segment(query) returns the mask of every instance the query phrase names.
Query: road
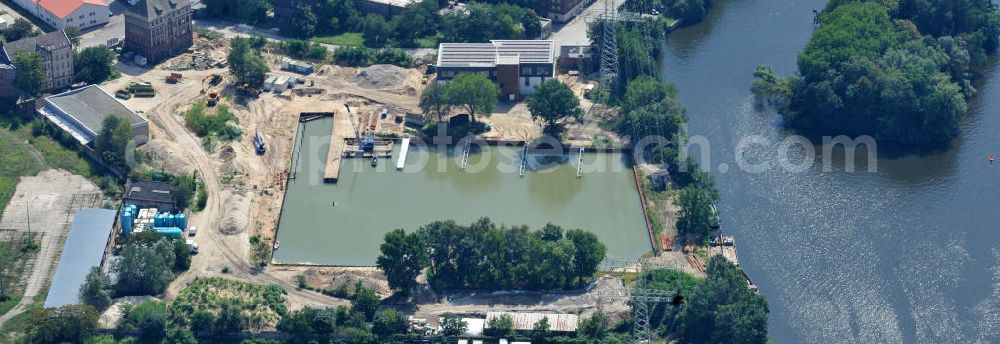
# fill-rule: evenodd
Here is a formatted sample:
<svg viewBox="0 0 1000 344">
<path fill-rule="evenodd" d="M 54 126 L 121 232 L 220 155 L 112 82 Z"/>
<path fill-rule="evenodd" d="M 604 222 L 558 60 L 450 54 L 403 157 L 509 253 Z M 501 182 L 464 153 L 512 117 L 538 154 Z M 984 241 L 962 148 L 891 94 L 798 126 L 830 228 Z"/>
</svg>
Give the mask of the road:
<svg viewBox="0 0 1000 344">
<path fill-rule="evenodd" d="M 588 21 L 598 16 L 604 9 L 605 1 L 595 1 L 590 5 L 579 15 L 569 22 L 564 24 L 557 24 L 553 26 L 553 34 L 549 37 L 558 46 L 587 45 L 591 44 L 587 35 Z"/>
<path fill-rule="evenodd" d="M 187 130 L 172 113 L 170 109 L 158 107 L 145 114 L 163 130 L 167 137 L 184 147 L 191 148 L 186 150 L 189 161 L 198 172 L 209 195 L 206 207 L 192 216 L 189 226 L 196 226 L 200 229 L 196 238 L 199 244 L 200 253 L 193 258 L 191 268 L 179 276 L 167 290 L 167 299 L 172 298 L 196 276 L 218 275 L 260 284 L 274 284 L 284 287 L 288 292 L 287 298 L 291 304 L 308 305 L 332 305 L 347 304 L 345 300 L 336 299 L 314 292 L 303 290 L 297 290 L 297 286 L 289 280 L 271 275 L 267 270 L 259 271 L 249 261 L 248 239 L 246 233 L 227 235 L 218 230 L 222 218 L 223 204 L 223 189 L 220 184 L 217 167 L 201 147 L 200 140 Z M 189 87 L 170 96 L 163 104 L 178 104 L 184 101 L 200 97 L 200 88 Z M 229 269 L 228 275 L 220 275 L 223 266 Z M 158 70 L 150 73 L 166 73 Z M 192 77 L 198 77 L 189 72 Z"/>
</svg>

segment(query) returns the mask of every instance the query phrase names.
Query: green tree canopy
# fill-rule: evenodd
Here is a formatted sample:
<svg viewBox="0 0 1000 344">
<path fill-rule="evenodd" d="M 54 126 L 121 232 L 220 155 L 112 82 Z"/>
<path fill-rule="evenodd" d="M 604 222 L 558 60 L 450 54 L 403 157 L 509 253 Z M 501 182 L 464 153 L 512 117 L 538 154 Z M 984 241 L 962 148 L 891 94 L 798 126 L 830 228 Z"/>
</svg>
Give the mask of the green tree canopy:
<svg viewBox="0 0 1000 344">
<path fill-rule="evenodd" d="M 154 295 L 162 293 L 175 276 L 172 271 L 175 261 L 174 245 L 164 237 L 152 245 L 145 245 L 138 243 L 127 243 L 120 252 L 119 259 L 112 264 L 111 269 L 117 276 L 116 289 L 119 295 Z"/>
<path fill-rule="evenodd" d="M 19 51 L 14 54 L 14 59 L 13 64 L 15 68 L 15 85 L 23 92 L 29 95 L 34 96 L 41 94 L 42 88 L 42 83 L 45 77 L 45 73 L 44 66 L 41 55 L 37 52 Z"/>
<path fill-rule="evenodd" d="M 391 37 L 391 29 L 389 25 L 381 15 L 369 14 L 362 19 L 362 32 L 364 41 L 366 46 L 379 48 L 385 46 Z"/>
<path fill-rule="evenodd" d="M 491 114 L 499 96 L 499 88 L 485 76 L 477 73 L 462 73 L 448 82 L 446 96 L 452 105 L 462 107 L 470 116 L 472 122 L 476 121 L 476 114 L 482 114 L 488 116 Z"/>
<path fill-rule="evenodd" d="M 445 313 L 440 320 L 440 325 L 442 329 L 442 334 L 445 336 L 458 336 L 464 334 L 467 330 L 467 324 L 463 321 L 461 317 L 453 313 Z"/>
<path fill-rule="evenodd" d="M 87 82 L 89 84 L 98 84 L 107 80 L 114 74 L 113 62 L 115 57 L 114 52 L 105 46 L 98 46 L 88 47 L 76 53 L 74 61 L 75 79 L 79 81 Z"/>
<path fill-rule="evenodd" d="M 92 335 L 97 326 L 99 314 L 91 305 L 83 304 L 79 305 L 69 305 L 58 308 L 37 308 L 29 311 L 25 342 L 30 343 L 61 343 L 65 342 L 80 343 Z"/>
<path fill-rule="evenodd" d="M 96 138 L 94 145 L 95 150 L 101 157 L 104 162 L 113 167 L 127 171 L 128 167 L 126 156 L 128 145 L 132 138 L 131 130 L 133 128 L 129 122 L 117 116 L 112 115 L 105 118 L 102 123 L 102 127 L 100 132 Z"/>
<path fill-rule="evenodd" d="M 677 229 L 679 234 L 688 236 L 696 241 L 702 241 L 716 230 L 719 222 L 714 205 L 718 201 L 719 195 L 710 177 L 705 172 L 698 172 L 695 182 L 680 191 L 678 204 L 681 210 L 676 223 Z"/>
<path fill-rule="evenodd" d="M 14 20 L 14 21 L 9 27 L 2 32 L 6 42 L 13 42 L 24 38 L 37 36 L 41 34 L 37 29 L 36 30 L 31 22 L 23 18 L 19 17 Z"/>
<path fill-rule="evenodd" d="M 565 84 L 555 79 L 551 79 L 544 82 L 535 88 L 535 94 L 530 95 L 526 100 L 526 104 L 531 112 L 532 118 L 543 120 L 550 127 L 555 126 L 558 121 L 569 117 L 579 119 L 583 113 L 579 106 L 579 100 L 569 87 Z"/>
<path fill-rule="evenodd" d="M 99 267 L 94 266 L 87 274 L 83 285 L 81 285 L 79 292 L 79 298 L 81 302 L 91 305 L 100 311 L 106 309 L 111 304 L 114 293 L 114 288 L 108 275 L 102 272 Z"/>
<path fill-rule="evenodd" d="M 381 254 L 377 259 L 377 265 L 385 274 L 390 288 L 399 291 L 404 295 L 408 295 L 411 289 L 416 286 L 416 278 L 429 262 L 429 257 L 423 237 L 416 233 L 407 234 L 403 229 L 396 229 L 386 234 L 380 248 Z"/>
<path fill-rule="evenodd" d="M 281 33 L 290 37 L 305 38 L 311 37 L 316 31 L 319 21 L 316 15 L 314 14 L 312 6 L 303 3 L 297 6 L 292 16 L 282 21 Z"/>
<path fill-rule="evenodd" d="M 777 79 L 767 67 L 758 68 L 752 88 L 760 104 L 775 105 L 790 125 L 805 128 L 816 128 L 851 135 L 872 135 L 877 139 L 912 145 L 936 145 L 946 142 L 959 135 L 958 127 L 967 109 L 965 100 L 976 92 L 971 83 L 972 65 L 985 61 L 985 52 L 995 49 L 1000 28 L 1000 15 L 995 7 L 985 2 L 960 0 L 943 2 L 917 0 L 885 1 L 873 2 L 839 0 L 830 2 L 818 18 L 819 24 L 798 60 L 800 77 Z"/>
<path fill-rule="evenodd" d="M 254 48 L 252 44 L 256 39 L 240 38 L 235 38 L 230 42 L 231 50 L 228 56 L 229 68 L 238 84 L 245 84 L 252 88 L 262 88 L 267 74 L 269 70 L 265 60 L 260 56 L 260 52 L 258 48 Z"/>
<path fill-rule="evenodd" d="M 769 311 L 767 304 L 763 297 L 756 294 L 748 288 L 747 280 L 743 273 L 731 263 L 720 256 L 715 256 L 710 260 L 707 270 L 707 278 L 687 299 L 684 307 L 679 315 L 679 332 L 686 341 L 694 344 L 727 342 L 731 343 L 762 344 L 767 342 L 767 319 Z"/>
<path fill-rule="evenodd" d="M 438 121 L 442 120 L 444 115 L 448 114 L 450 112 L 451 106 L 446 94 L 448 86 L 434 82 L 428 85 L 422 91 L 419 102 L 419 106 L 425 114 L 436 114 Z"/>
</svg>

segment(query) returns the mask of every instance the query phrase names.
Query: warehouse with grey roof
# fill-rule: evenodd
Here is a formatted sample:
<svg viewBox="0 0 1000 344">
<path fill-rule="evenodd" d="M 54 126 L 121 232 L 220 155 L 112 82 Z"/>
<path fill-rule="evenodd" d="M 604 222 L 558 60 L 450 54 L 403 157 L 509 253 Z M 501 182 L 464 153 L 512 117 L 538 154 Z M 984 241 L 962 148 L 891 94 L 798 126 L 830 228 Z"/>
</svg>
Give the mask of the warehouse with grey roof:
<svg viewBox="0 0 1000 344">
<path fill-rule="evenodd" d="M 132 127 L 132 139 L 136 145 L 145 144 L 149 138 L 148 121 L 127 107 L 97 85 L 91 85 L 85 87 L 46 97 L 43 106 L 37 111 L 50 122 L 72 136 L 82 146 L 91 147 L 102 127 L 103 121 L 110 116 L 116 116 L 127 121 Z"/>
</svg>

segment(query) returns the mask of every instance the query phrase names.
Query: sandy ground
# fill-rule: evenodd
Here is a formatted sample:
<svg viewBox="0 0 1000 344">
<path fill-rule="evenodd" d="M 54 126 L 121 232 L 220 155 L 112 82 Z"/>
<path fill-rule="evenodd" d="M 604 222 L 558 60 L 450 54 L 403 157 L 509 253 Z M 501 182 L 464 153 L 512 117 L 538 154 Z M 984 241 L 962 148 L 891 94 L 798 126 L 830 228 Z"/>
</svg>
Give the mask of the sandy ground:
<svg viewBox="0 0 1000 344">
<path fill-rule="evenodd" d="M 6 314 L 0 317 L 0 326 L 15 315 L 24 311 L 26 306 L 33 302 L 33 298 L 44 290 L 53 274 L 76 211 L 82 208 L 99 207 L 102 199 L 102 193 L 97 186 L 83 177 L 61 170 L 46 170 L 33 177 L 22 177 L 10 202 L 4 211 L 0 226 L 0 230 L 28 232 L 30 218 L 30 231 L 39 239 L 40 249 L 27 271 L 24 294 L 18 305 Z"/>
</svg>

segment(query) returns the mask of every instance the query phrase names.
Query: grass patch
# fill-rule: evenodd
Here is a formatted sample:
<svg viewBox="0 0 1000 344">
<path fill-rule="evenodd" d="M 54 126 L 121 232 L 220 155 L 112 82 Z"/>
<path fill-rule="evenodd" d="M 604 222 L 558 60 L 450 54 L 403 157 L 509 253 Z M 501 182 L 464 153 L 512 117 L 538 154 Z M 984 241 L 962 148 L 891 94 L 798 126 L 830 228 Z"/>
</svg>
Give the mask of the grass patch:
<svg viewBox="0 0 1000 344">
<path fill-rule="evenodd" d="M 40 293 L 33 298 L 33 303 L 27 306 L 25 311 L 16 315 L 7 321 L 0 330 L 0 342 L 5 343 L 17 343 L 30 326 L 31 314 L 33 310 L 41 308 L 43 305 L 47 296 L 48 286 L 38 292 Z"/>
<path fill-rule="evenodd" d="M 28 267 L 28 263 L 36 254 L 38 250 L 28 250 L 27 242 L 29 238 L 27 233 L 17 233 L 8 241 L 0 242 L 0 274 L 2 274 L 2 283 L 0 283 L 0 288 L 2 288 L 4 297 L 0 299 L 0 314 L 5 314 L 12 308 L 18 304 L 24 292 L 23 287 L 20 282 L 23 280 L 23 276 Z"/>
<path fill-rule="evenodd" d="M 321 43 L 342 46 L 363 46 L 365 43 L 361 32 L 347 32 L 333 36 L 325 36 L 313 37 L 310 41 Z"/>
<path fill-rule="evenodd" d="M 5 209 L 7 204 L 14 193 L 19 177 L 34 175 L 46 168 L 44 161 L 40 161 L 39 157 L 34 155 L 26 139 L 6 128 L 0 128 L 0 149 L 0 209 Z"/>
<path fill-rule="evenodd" d="M 224 34 L 214 31 L 200 28 L 196 28 L 195 31 L 196 34 L 206 39 L 211 40 L 220 40 L 224 38 Z"/>
<path fill-rule="evenodd" d="M 210 136 L 223 141 L 239 140 L 243 132 L 238 127 L 228 124 L 232 122 L 238 123 L 238 119 L 229 110 L 228 105 L 219 103 L 212 111 L 206 107 L 206 101 L 201 101 L 192 106 L 185 115 L 185 126 L 200 137 Z"/>
</svg>

